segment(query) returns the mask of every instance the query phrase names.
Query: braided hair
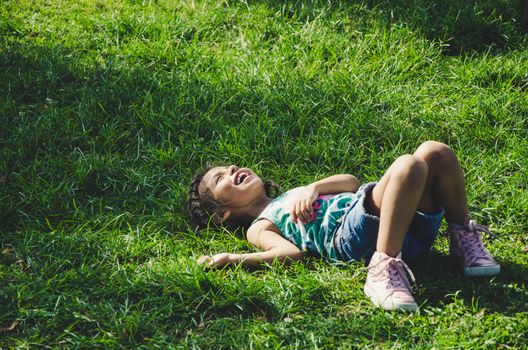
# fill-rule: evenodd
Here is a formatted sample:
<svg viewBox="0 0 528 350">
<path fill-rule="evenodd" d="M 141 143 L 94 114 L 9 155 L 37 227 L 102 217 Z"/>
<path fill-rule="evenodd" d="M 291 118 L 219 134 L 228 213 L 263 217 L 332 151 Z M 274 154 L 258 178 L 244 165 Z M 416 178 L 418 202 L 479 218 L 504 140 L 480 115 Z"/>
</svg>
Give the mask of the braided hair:
<svg viewBox="0 0 528 350">
<path fill-rule="evenodd" d="M 211 219 L 217 209 L 221 208 L 222 204 L 215 199 L 212 191 L 208 188 L 201 192 L 200 189 L 200 185 L 204 176 L 212 167 L 208 166 L 197 174 L 193 179 L 189 187 L 187 199 L 187 211 L 194 225 L 195 225 L 199 228 L 206 228 L 211 222 L 216 226 L 226 224 L 231 228 L 243 226 L 247 228 L 252 223 L 248 220 L 232 219 L 227 220 L 227 222 L 218 223 Z M 275 195 L 280 193 L 280 187 L 273 181 L 267 180 L 263 182 L 266 195 L 271 198 Z"/>
</svg>

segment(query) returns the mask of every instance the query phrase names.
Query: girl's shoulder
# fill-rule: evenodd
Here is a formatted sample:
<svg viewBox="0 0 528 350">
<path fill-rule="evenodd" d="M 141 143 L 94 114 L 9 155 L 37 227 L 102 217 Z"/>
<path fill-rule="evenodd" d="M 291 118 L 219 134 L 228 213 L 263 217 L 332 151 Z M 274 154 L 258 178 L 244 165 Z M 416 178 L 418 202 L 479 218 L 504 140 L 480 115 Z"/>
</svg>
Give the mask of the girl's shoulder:
<svg viewBox="0 0 528 350">
<path fill-rule="evenodd" d="M 263 218 L 257 221 L 256 221 L 250 226 L 246 232 L 246 237 L 249 243 L 257 247 L 260 247 L 260 234 L 266 231 L 270 231 L 282 236 L 280 231 L 270 220 Z"/>
<path fill-rule="evenodd" d="M 247 233 L 248 235 L 256 233 L 263 231 L 273 231 L 280 234 L 280 230 L 276 227 L 276 225 L 272 223 L 269 219 L 265 218 L 260 218 L 260 219 L 252 223 L 250 227 L 248 228 Z"/>
</svg>

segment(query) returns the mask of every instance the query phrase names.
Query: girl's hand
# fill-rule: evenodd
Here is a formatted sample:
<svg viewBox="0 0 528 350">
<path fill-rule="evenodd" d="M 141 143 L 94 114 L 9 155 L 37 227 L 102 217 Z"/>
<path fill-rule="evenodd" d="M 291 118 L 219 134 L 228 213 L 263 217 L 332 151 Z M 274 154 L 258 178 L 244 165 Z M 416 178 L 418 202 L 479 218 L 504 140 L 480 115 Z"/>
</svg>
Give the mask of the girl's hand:
<svg viewBox="0 0 528 350">
<path fill-rule="evenodd" d="M 292 217 L 293 222 L 296 223 L 300 221 L 303 223 L 307 223 L 312 221 L 315 219 L 312 204 L 317 198 L 320 195 L 315 186 L 313 184 L 305 186 L 303 190 L 299 193 L 293 201 L 290 213 Z"/>
<path fill-rule="evenodd" d="M 198 259 L 198 264 L 203 265 L 210 267 L 214 267 L 219 268 L 223 267 L 228 264 L 232 262 L 233 262 L 232 255 L 233 254 L 225 253 L 221 253 L 213 256 L 212 257 L 208 256 L 203 256 Z"/>
</svg>

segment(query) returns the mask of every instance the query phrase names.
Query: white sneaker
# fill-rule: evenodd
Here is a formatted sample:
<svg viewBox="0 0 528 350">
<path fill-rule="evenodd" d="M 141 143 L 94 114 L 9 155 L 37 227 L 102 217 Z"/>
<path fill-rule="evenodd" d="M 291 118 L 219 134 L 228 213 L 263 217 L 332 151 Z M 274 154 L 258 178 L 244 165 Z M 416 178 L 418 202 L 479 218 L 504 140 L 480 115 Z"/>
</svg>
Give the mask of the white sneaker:
<svg viewBox="0 0 528 350">
<path fill-rule="evenodd" d="M 389 256 L 381 252 L 375 252 L 369 264 L 367 278 L 364 288 L 366 294 L 376 306 L 380 307 L 386 310 L 396 310 L 415 311 L 419 308 L 411 293 L 411 288 L 407 276 L 408 272 L 414 282 L 414 277 L 411 270 L 401 258 L 401 253 L 395 258 Z"/>
</svg>

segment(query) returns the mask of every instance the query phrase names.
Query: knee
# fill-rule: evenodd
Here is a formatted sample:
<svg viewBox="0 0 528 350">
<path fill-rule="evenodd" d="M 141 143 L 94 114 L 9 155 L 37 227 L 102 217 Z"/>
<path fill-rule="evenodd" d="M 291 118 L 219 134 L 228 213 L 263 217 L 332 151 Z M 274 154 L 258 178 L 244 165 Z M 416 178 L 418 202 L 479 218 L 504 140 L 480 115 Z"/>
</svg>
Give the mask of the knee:
<svg viewBox="0 0 528 350">
<path fill-rule="evenodd" d="M 428 175 L 428 167 L 427 162 L 423 159 L 417 156 L 408 154 L 403 156 L 399 157 L 395 163 L 396 166 L 391 176 L 395 177 L 401 180 L 409 180 L 419 182 L 417 183 L 425 182 Z"/>
<path fill-rule="evenodd" d="M 435 165 L 456 159 L 454 152 L 445 144 L 440 142 L 434 141 L 426 141 L 419 146 L 414 155 L 426 161 L 429 166 Z"/>
</svg>

